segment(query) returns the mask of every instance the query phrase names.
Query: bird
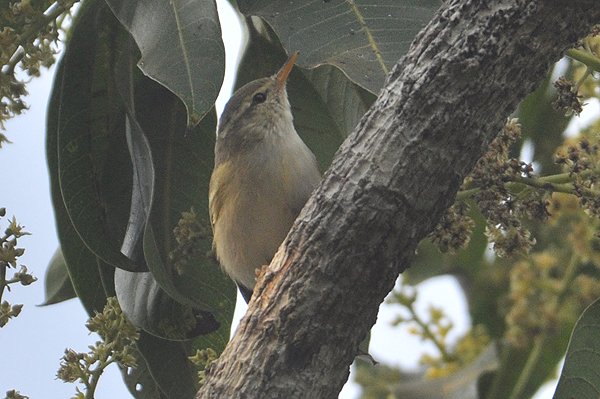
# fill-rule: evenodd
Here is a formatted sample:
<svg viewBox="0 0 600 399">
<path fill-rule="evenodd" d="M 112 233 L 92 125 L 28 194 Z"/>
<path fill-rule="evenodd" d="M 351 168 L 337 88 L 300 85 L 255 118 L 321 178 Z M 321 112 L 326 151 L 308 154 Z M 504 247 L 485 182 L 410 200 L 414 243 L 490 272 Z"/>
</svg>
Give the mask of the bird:
<svg viewBox="0 0 600 399">
<path fill-rule="evenodd" d="M 295 51 L 276 74 L 249 82 L 234 93 L 226 105 L 219 120 L 215 148 L 215 160 L 209 187 L 209 211 L 213 234 L 213 250 L 222 269 L 236 284 L 246 302 L 250 301 L 256 281 L 256 270 L 269 263 L 314 189 L 322 178 L 315 156 L 299 136 L 294 126 L 292 112 L 287 93 L 286 83 L 299 54 Z"/>
</svg>

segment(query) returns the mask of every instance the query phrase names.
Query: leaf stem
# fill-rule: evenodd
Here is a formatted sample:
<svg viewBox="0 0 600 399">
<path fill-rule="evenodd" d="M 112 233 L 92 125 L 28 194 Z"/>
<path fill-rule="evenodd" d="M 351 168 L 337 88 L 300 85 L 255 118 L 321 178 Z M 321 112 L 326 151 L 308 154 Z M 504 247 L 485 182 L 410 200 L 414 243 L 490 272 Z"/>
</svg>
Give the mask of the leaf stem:
<svg viewBox="0 0 600 399">
<path fill-rule="evenodd" d="M 365 20 L 362 14 L 358 8 L 353 0 L 346 0 L 346 2 L 349 6 L 351 10 L 355 15 L 357 20 L 361 26 L 366 36 L 370 46 L 374 53 L 376 58 L 382 69 L 386 75 L 390 72 L 386 65 L 381 52 L 374 37 Z"/>
<path fill-rule="evenodd" d="M 566 55 L 584 64 L 595 71 L 600 72 L 600 59 L 593 54 L 589 52 L 583 50 L 577 49 L 570 49 L 566 51 Z"/>
<path fill-rule="evenodd" d="M 0 303 L 2 302 L 2 298 L 5 288 L 9 285 L 6 281 L 6 274 L 7 264 L 4 262 L 0 262 Z"/>
<path fill-rule="evenodd" d="M 97 367 L 92 370 L 88 368 L 87 373 L 90 377 L 89 381 L 84 381 L 86 388 L 85 399 L 95 399 L 95 391 L 101 376 L 108 365 L 112 364 L 115 360 L 111 357 L 111 353 L 113 353 L 114 347 L 111 342 L 108 346 L 108 350 L 104 352 L 104 355 L 99 358 Z"/>
<path fill-rule="evenodd" d="M 5 288 L 8 286 L 8 282 L 6 280 L 6 275 L 8 266 L 8 262 L 2 261 L 0 261 L 0 304 L 2 301 L 2 299 Z M 10 234 L 6 234 L 1 238 L 0 239 L 0 245 L 2 245 L 7 241 L 10 236 Z"/>
<path fill-rule="evenodd" d="M 439 341 L 436 336 L 431 330 L 428 325 L 428 323 L 426 323 L 420 318 L 415 310 L 412 304 L 407 307 L 411 315 L 413 321 L 417 323 L 422 330 L 423 336 L 429 339 L 436 347 L 439 351 L 442 357 L 445 362 L 450 362 L 455 360 L 455 357 L 450 354 L 446 349 L 444 343 Z"/>
<path fill-rule="evenodd" d="M 527 186 L 548 191 L 565 193 L 574 195 L 581 193 L 588 197 L 595 197 L 600 196 L 600 192 L 584 187 L 579 187 L 577 192 L 572 182 L 572 174 L 566 173 L 559 174 L 540 177 L 527 177 L 523 176 L 515 177 L 511 177 L 506 183 L 507 188 L 512 189 L 516 189 L 522 186 Z M 456 196 L 457 200 L 464 200 L 469 198 L 481 190 L 481 187 L 471 187 L 467 186 L 467 189 L 459 191 Z M 597 170 L 586 170 L 577 174 L 582 177 L 587 177 L 596 174 Z"/>
<path fill-rule="evenodd" d="M 536 338 L 532 349 L 529 354 L 528 358 L 512 391 L 509 399 L 516 399 L 520 398 L 524 391 L 542 356 L 543 350 L 546 345 L 547 334 L 542 334 Z"/>
</svg>

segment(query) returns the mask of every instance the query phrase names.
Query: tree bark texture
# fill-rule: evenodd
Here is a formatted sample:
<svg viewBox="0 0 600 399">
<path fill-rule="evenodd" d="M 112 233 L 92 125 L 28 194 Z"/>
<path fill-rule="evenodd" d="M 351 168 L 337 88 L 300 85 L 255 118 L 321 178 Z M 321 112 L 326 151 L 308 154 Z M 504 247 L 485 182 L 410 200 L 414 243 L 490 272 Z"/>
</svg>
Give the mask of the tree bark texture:
<svg viewBox="0 0 600 399">
<path fill-rule="evenodd" d="M 209 370 L 205 384 L 198 393 L 197 398 L 335 398 L 346 380 L 359 343 L 376 320 L 379 305 L 392 288 L 399 273 L 406 269 L 418 243 L 430 232 L 453 199 L 462 181 L 520 101 L 544 78 L 550 66 L 595 24 L 600 23 L 600 5 L 597 0 L 451 0 L 444 3 L 433 19 L 417 37 L 408 53 L 393 69 L 376 102 L 341 147 L 318 189 L 313 194 L 268 269 L 258 283 L 248 311 L 222 356 Z"/>
</svg>

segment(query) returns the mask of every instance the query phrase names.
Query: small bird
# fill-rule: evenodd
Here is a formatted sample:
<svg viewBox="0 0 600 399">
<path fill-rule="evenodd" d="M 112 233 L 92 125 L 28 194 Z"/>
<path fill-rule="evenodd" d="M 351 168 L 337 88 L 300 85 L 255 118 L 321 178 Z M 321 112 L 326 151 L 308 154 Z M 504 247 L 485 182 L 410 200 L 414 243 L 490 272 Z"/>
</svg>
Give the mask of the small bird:
<svg viewBox="0 0 600 399">
<path fill-rule="evenodd" d="M 213 249 L 222 268 L 236 283 L 246 302 L 250 300 L 255 285 L 256 269 L 269 264 L 276 251 L 285 238 L 295 219 L 321 178 L 315 157 L 296 132 L 286 88 L 286 82 L 298 56 L 297 52 L 292 54 L 280 70 L 273 76 L 255 80 L 237 90 L 227 104 L 220 118 L 215 149 L 215 163 L 210 182 L 209 195 L 209 208 L 213 234 Z"/>
</svg>

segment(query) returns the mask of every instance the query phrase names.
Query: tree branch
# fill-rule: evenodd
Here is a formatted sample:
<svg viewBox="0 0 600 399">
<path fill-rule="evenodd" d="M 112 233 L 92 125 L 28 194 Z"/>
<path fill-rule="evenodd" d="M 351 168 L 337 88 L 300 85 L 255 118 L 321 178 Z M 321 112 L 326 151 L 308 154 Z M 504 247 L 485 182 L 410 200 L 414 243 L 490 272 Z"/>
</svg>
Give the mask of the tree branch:
<svg viewBox="0 0 600 399">
<path fill-rule="evenodd" d="M 391 289 L 398 274 L 407 268 L 418 242 L 430 232 L 454 197 L 462 181 L 521 99 L 543 79 L 549 67 L 595 23 L 600 22 L 600 8 L 595 0 L 560 1 L 530 0 L 447 0 L 430 23 L 417 37 L 408 53 L 394 68 L 376 102 L 342 146 L 319 188 L 315 191 L 263 277 L 258 283 L 248 311 L 224 353 L 208 372 L 206 381 L 197 398 L 335 398 L 346 380 L 359 343 L 375 322 L 379 305 Z"/>
</svg>

